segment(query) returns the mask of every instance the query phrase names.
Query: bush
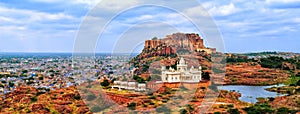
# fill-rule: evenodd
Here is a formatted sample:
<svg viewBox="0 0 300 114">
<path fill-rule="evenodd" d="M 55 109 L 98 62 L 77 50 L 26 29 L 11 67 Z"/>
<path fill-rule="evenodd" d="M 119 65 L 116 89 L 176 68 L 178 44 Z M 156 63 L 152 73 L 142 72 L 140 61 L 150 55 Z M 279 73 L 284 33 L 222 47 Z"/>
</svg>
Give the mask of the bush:
<svg viewBox="0 0 300 114">
<path fill-rule="evenodd" d="M 231 104 L 227 105 L 228 108 L 232 108 L 235 107 Z"/>
<path fill-rule="evenodd" d="M 133 78 L 135 80 L 139 83 L 145 83 L 145 80 L 141 77 L 137 75 L 134 75 Z"/>
<path fill-rule="evenodd" d="M 151 102 L 150 101 L 149 105 L 155 105 L 155 103 Z"/>
<path fill-rule="evenodd" d="M 109 81 L 106 79 L 104 81 L 100 83 L 100 85 L 106 87 L 110 85 Z"/>
<path fill-rule="evenodd" d="M 180 114 L 187 114 L 189 112 L 185 109 L 180 109 Z"/>
<path fill-rule="evenodd" d="M 34 98 L 30 98 L 31 102 L 36 102 L 37 101 L 37 97 L 32 97 Z"/>
<path fill-rule="evenodd" d="M 36 96 L 38 96 L 46 93 L 44 92 L 37 92 Z"/>
<path fill-rule="evenodd" d="M 75 94 L 74 99 L 79 100 L 81 99 L 81 96 L 80 95 L 76 95 Z"/>
<path fill-rule="evenodd" d="M 300 73 L 299 71 L 296 75 L 296 77 L 300 77 Z"/>
<path fill-rule="evenodd" d="M 240 114 L 239 110 L 237 109 L 229 109 L 227 112 L 231 114 Z"/>
<path fill-rule="evenodd" d="M 4 80 L 2 80 L 1 83 L 8 83 Z"/>
<path fill-rule="evenodd" d="M 296 84 L 298 86 L 300 86 L 300 80 L 298 80 Z"/>
<path fill-rule="evenodd" d="M 136 103 L 132 102 L 133 103 L 130 103 L 126 106 L 131 110 L 135 110 L 136 108 Z"/>
<path fill-rule="evenodd" d="M 243 110 L 247 112 L 249 114 L 261 114 L 272 113 L 275 111 L 271 109 L 270 106 L 270 105 L 264 103 L 262 104 L 255 104 L 254 106 L 243 108 Z"/>
<path fill-rule="evenodd" d="M 219 108 L 224 108 L 224 105 L 220 105 Z"/>
<path fill-rule="evenodd" d="M 281 57 L 277 57 L 271 56 L 273 57 L 263 58 L 262 57 L 261 61 L 260 65 L 263 67 L 268 68 L 281 68 L 282 64 L 283 61 L 284 63 L 284 59 Z"/>
<path fill-rule="evenodd" d="M 298 112 L 295 110 L 291 110 L 287 108 L 283 107 L 282 107 L 278 109 L 277 110 L 276 114 L 293 114 Z"/>
<path fill-rule="evenodd" d="M 222 63 L 225 61 L 225 62 L 229 63 L 242 62 L 248 62 L 253 61 L 251 59 L 243 58 L 226 58 L 226 62 L 224 59 Z"/>
<path fill-rule="evenodd" d="M 275 98 L 273 97 L 268 97 L 269 101 L 271 101 L 271 102 L 275 100 Z"/>
<path fill-rule="evenodd" d="M 209 80 L 210 80 L 210 74 L 208 72 L 204 72 L 202 77 L 204 78 L 202 79 Z"/>
<path fill-rule="evenodd" d="M 37 78 L 40 80 L 42 80 L 45 79 L 41 76 Z"/>
<path fill-rule="evenodd" d="M 9 82 L 9 87 L 13 87 L 14 85 L 14 83 L 13 82 Z"/>
<path fill-rule="evenodd" d="M 150 96 L 147 98 L 152 99 L 156 99 L 156 97 L 154 96 Z"/>
</svg>

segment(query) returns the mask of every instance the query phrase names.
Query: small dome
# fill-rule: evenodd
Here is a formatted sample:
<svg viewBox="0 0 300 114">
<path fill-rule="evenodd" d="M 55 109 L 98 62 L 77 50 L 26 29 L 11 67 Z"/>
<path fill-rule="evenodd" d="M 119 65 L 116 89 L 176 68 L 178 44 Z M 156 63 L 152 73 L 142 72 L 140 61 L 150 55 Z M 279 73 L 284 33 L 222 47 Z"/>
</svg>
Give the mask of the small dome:
<svg viewBox="0 0 300 114">
<path fill-rule="evenodd" d="M 185 65 L 185 61 L 183 57 L 181 57 L 179 64 L 183 65 L 184 63 Z"/>
</svg>

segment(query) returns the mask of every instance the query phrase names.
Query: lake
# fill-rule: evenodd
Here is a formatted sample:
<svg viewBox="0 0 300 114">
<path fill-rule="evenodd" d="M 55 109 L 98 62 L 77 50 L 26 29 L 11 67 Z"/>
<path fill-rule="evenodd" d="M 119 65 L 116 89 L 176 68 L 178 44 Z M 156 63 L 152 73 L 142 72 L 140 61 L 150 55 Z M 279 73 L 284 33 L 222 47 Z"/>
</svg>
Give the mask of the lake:
<svg viewBox="0 0 300 114">
<path fill-rule="evenodd" d="M 281 85 L 264 86 L 251 86 L 237 85 L 233 85 L 219 86 L 218 89 L 220 90 L 224 90 L 233 91 L 241 93 L 241 98 L 240 96 L 239 100 L 252 103 L 256 103 L 257 101 L 256 97 L 257 98 L 262 98 L 273 97 L 282 96 L 285 94 L 281 94 L 276 92 L 271 92 L 264 89 L 278 86 L 284 86 L 283 84 Z"/>
</svg>

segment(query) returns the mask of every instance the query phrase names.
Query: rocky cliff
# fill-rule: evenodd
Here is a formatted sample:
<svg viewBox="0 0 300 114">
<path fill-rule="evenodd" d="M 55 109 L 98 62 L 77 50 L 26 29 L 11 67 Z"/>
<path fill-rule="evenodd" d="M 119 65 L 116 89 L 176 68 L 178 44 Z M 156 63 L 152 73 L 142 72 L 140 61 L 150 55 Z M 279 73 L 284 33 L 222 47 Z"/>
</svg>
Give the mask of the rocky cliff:
<svg viewBox="0 0 300 114">
<path fill-rule="evenodd" d="M 136 70 L 136 74 L 141 74 L 147 72 L 150 64 L 156 61 L 161 61 L 162 64 L 166 66 L 170 66 L 175 64 L 178 59 L 178 55 L 182 56 L 183 55 L 185 56 L 190 55 L 190 57 L 188 58 L 194 57 L 194 59 L 199 59 L 197 60 L 204 62 L 202 63 L 207 63 L 207 61 L 211 61 L 209 59 L 211 53 L 216 53 L 216 49 L 212 48 L 207 48 L 204 46 L 204 42 L 202 38 L 198 34 L 192 33 L 175 33 L 171 35 L 168 35 L 164 38 L 159 39 L 155 38 L 151 40 L 146 40 L 145 43 L 144 48 L 140 54 L 131 61 L 135 67 L 140 68 Z M 174 61 L 172 62 L 169 61 Z"/>
<path fill-rule="evenodd" d="M 171 35 L 167 35 L 165 38 L 159 39 L 146 40 L 143 52 L 138 56 L 141 58 L 155 56 L 167 55 L 179 53 L 184 53 L 183 51 L 191 53 L 192 52 L 196 51 L 200 51 L 208 49 L 210 49 L 211 48 L 206 48 L 204 45 L 203 39 L 198 35 L 200 34 L 190 33 L 186 34 L 182 33 L 175 33 Z M 213 53 L 214 51 L 215 53 L 215 49 L 211 49 Z"/>
</svg>

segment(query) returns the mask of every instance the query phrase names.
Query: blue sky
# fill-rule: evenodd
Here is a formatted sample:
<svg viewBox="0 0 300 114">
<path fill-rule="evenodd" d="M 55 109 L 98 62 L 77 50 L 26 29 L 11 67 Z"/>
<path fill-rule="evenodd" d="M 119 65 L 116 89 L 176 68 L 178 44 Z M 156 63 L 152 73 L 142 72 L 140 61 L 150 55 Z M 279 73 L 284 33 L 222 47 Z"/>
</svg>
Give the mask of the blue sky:
<svg viewBox="0 0 300 114">
<path fill-rule="evenodd" d="M 91 21 L 87 24 L 89 31 L 99 30 L 96 28 L 117 10 L 129 7 L 129 6 L 143 2 L 143 0 L 131 0 L 120 2 L 111 1 L 98 4 L 102 0 L 74 0 L 70 1 L 62 0 L 25 0 L 21 2 L 18 0 L 0 0 L 0 52 L 72 52 L 78 31 L 82 27 L 81 23 L 87 19 Z M 197 0 L 214 20 L 222 36 L 225 48 L 225 52 L 249 52 L 272 51 L 277 51 L 300 52 L 299 44 L 300 40 L 300 0 L 255 0 L 251 1 L 247 0 Z M 97 42 L 97 47 L 95 48 L 97 52 L 110 52 L 115 48 L 126 49 L 122 47 L 133 46 L 135 50 L 139 50 L 143 47 L 141 42 L 154 36 L 163 37 L 168 34 L 178 31 L 185 32 L 198 32 L 193 25 L 171 10 L 160 7 L 146 6 L 129 9 L 114 18 L 104 31 L 101 37 Z M 183 10 L 191 15 L 205 13 L 196 10 L 186 2 L 187 4 L 181 3 Z M 197 20 L 197 16 L 189 17 Z M 86 34 L 87 40 L 90 34 Z M 207 38 L 203 35 L 205 40 L 210 40 Z M 100 30 L 94 33 L 99 34 Z M 133 39 L 136 39 L 133 45 Z"/>
</svg>

